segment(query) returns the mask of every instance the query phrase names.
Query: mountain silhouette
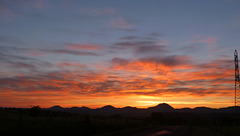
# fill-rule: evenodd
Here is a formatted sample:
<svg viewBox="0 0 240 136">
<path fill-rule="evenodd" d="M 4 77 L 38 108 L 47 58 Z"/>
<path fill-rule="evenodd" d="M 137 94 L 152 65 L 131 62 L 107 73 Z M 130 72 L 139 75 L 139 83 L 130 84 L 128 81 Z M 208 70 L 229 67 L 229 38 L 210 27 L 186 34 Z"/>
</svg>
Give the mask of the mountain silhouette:
<svg viewBox="0 0 240 136">
<path fill-rule="evenodd" d="M 51 107 L 47 109 L 50 109 L 48 110 L 58 111 L 62 111 L 66 110 L 66 109 L 58 105 L 54 106 Z"/>
<path fill-rule="evenodd" d="M 95 109 L 95 111 L 93 112 L 104 115 L 108 115 L 117 114 L 118 113 L 117 108 L 116 108 L 111 105 L 108 105 L 104 106 L 100 108 Z"/>
<path fill-rule="evenodd" d="M 175 113 L 173 112 L 179 113 L 177 112 L 186 113 L 234 113 L 236 109 L 236 111 L 240 111 L 240 107 L 239 106 L 235 107 L 234 106 L 230 107 L 220 108 L 218 109 L 206 107 L 197 107 L 192 109 L 190 108 L 174 109 L 173 107 L 166 103 L 161 103 L 157 105 L 152 107 L 146 108 L 140 108 L 128 106 L 123 108 L 115 108 L 115 107 L 111 105 L 107 105 L 100 108 L 92 109 L 84 106 L 82 107 L 78 107 L 64 108 L 58 105 L 48 108 L 47 109 L 47 110 L 56 111 L 61 111 L 75 113 L 81 114 L 100 115 L 111 115 L 118 114 L 124 116 L 147 116 L 151 115 L 152 112 Z"/>
<path fill-rule="evenodd" d="M 211 113 L 216 111 L 216 109 L 214 109 L 206 107 L 197 107 L 192 110 L 198 113 Z"/>
<path fill-rule="evenodd" d="M 162 104 L 157 104 L 159 105 L 152 107 L 150 107 L 146 110 L 149 110 L 153 112 L 173 112 L 174 110 L 174 108 L 168 104 L 166 103 L 160 103 Z"/>
<path fill-rule="evenodd" d="M 83 106 L 78 109 L 85 110 L 92 110 L 90 108 Z"/>
</svg>

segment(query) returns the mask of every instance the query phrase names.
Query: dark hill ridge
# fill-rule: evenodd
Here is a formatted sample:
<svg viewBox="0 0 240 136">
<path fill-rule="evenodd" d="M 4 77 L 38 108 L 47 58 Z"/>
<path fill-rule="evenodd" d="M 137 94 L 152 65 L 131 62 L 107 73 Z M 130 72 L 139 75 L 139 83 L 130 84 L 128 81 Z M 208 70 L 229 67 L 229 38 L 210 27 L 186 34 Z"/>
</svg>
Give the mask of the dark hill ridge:
<svg viewBox="0 0 240 136">
<path fill-rule="evenodd" d="M 107 105 L 105 106 L 101 107 L 103 108 L 97 108 L 100 110 L 112 110 L 117 109 L 111 105 Z"/>
<path fill-rule="evenodd" d="M 51 107 L 47 109 L 50 109 L 48 110 L 61 111 L 66 109 L 58 105 L 54 106 Z"/>
<path fill-rule="evenodd" d="M 186 113 L 234 113 L 235 111 L 235 107 L 228 107 L 217 109 L 205 107 L 197 107 L 192 109 L 190 108 L 174 109 L 173 107 L 166 103 L 162 103 L 152 107 L 146 108 L 138 108 L 129 106 L 122 108 L 116 108 L 111 105 L 107 105 L 100 108 L 92 109 L 84 106 L 82 107 L 78 107 L 64 108 L 58 105 L 48 108 L 47 109 L 47 110 L 56 111 L 61 111 L 75 113 L 82 114 L 101 115 L 110 115 L 117 114 L 125 116 L 149 116 L 152 112 L 156 112 L 175 113 L 173 112 L 179 113 L 177 112 Z M 239 111 L 240 114 L 240 106 L 236 107 L 236 111 Z"/>
<path fill-rule="evenodd" d="M 159 104 L 156 106 L 147 108 L 147 110 L 149 110 L 153 112 L 173 112 L 174 110 L 175 109 L 166 103 L 161 103 L 163 104 Z"/>
</svg>

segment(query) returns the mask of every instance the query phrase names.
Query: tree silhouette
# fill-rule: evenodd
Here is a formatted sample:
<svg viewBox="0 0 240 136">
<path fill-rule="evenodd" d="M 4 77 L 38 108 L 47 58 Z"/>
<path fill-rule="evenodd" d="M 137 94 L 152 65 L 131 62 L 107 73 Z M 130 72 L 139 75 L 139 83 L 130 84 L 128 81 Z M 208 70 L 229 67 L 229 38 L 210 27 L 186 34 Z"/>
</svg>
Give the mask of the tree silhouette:
<svg viewBox="0 0 240 136">
<path fill-rule="evenodd" d="M 38 117 L 40 114 L 41 109 L 40 106 L 36 105 L 38 106 L 33 106 L 30 110 L 30 115 L 33 117 Z"/>
</svg>

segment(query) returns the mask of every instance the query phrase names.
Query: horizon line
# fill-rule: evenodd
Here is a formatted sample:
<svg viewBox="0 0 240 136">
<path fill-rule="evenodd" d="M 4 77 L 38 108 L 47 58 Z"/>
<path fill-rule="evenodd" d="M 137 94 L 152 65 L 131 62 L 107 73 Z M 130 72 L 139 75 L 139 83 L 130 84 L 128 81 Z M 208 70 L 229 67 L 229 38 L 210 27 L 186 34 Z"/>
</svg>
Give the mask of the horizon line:
<svg viewBox="0 0 240 136">
<path fill-rule="evenodd" d="M 107 104 L 103 106 L 92 108 L 93 107 L 83 106 L 85 105 L 81 106 L 76 106 L 66 107 L 56 104 L 58 105 L 54 105 L 49 107 L 42 107 L 39 105 L 29 105 L 26 107 L 10 107 L 0 106 L 0 108 L 11 108 L 24 109 L 28 109 L 35 106 L 38 106 L 43 109 L 47 109 L 55 106 L 59 106 L 63 108 L 71 108 L 75 107 L 79 108 L 84 107 L 91 109 L 95 109 L 102 108 L 107 106 L 111 106 L 115 108 L 123 108 L 128 107 L 142 109 L 147 109 L 151 107 L 155 107 L 161 104 L 166 104 L 170 106 L 174 109 L 182 109 L 186 108 L 193 109 L 201 107 L 209 108 L 214 109 L 228 108 L 231 107 L 240 107 L 240 106 L 236 105 L 236 106 L 234 105 L 230 106 L 226 106 L 217 108 L 204 106 L 200 106 L 192 107 L 193 108 L 189 107 L 175 108 L 169 104 L 164 102 L 163 103 L 155 104 L 157 105 L 147 106 L 142 107 L 132 106 L 128 106 L 130 105 L 121 107 L 116 107 L 110 104 Z"/>
</svg>

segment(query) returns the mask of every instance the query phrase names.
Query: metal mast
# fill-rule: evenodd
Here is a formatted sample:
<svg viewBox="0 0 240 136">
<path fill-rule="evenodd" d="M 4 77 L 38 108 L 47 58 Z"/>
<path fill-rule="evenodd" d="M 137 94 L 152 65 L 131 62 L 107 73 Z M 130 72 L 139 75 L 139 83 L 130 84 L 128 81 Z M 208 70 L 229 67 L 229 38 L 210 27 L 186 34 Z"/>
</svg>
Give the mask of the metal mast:
<svg viewBox="0 0 240 136">
<path fill-rule="evenodd" d="M 239 84 L 240 86 L 239 81 L 239 73 L 238 58 L 238 53 L 236 49 L 234 53 L 234 57 L 235 71 L 235 106 L 238 106 L 240 99 L 240 95 L 239 88 L 240 90 Z"/>
</svg>

